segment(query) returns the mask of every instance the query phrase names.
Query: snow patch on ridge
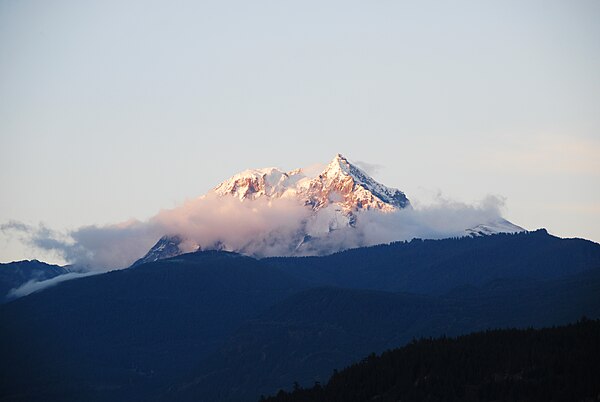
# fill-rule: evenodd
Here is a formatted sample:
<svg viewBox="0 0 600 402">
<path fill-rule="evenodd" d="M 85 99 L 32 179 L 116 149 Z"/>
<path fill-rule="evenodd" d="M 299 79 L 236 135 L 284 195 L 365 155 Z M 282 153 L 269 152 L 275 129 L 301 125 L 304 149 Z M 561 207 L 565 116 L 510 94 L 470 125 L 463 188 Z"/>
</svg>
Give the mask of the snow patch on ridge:
<svg viewBox="0 0 600 402">
<path fill-rule="evenodd" d="M 466 229 L 465 232 L 468 235 L 474 237 L 485 236 L 500 233 L 516 233 L 525 231 L 525 229 L 519 226 L 512 223 L 505 219 L 498 219 L 500 220 L 493 221 L 478 225 L 472 228 Z"/>
</svg>

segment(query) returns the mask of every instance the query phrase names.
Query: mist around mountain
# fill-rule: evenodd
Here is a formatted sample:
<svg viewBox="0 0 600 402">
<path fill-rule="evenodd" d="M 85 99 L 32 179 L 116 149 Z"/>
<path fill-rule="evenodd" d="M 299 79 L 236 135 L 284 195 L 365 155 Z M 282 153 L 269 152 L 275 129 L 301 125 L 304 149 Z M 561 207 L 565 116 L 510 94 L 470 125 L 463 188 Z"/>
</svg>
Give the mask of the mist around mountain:
<svg viewBox="0 0 600 402">
<path fill-rule="evenodd" d="M 176 235 L 165 235 L 136 263 L 166 258 L 192 250 L 221 249 L 259 257 L 284 256 L 324 255 L 343 250 L 406 239 L 421 235 L 415 227 L 425 225 L 425 217 L 418 224 L 411 218 L 415 213 L 409 200 L 403 191 L 380 184 L 342 155 L 338 153 L 321 172 L 315 175 L 300 169 L 285 172 L 276 168 L 250 169 L 235 175 L 215 187 L 208 195 L 227 200 L 233 198 L 247 204 L 261 208 L 260 202 L 267 201 L 270 208 L 274 202 L 291 202 L 302 206 L 303 213 L 293 214 L 298 220 L 289 227 L 283 230 L 268 224 L 268 229 L 250 235 L 241 242 L 229 240 L 226 236 L 207 243 L 195 241 L 195 235 L 180 230 Z M 453 227 L 445 219 L 438 217 L 436 222 L 430 222 L 425 234 L 425 238 L 439 238 L 455 236 L 479 236 L 500 233 L 517 233 L 525 230 L 498 216 L 494 217 L 471 217 Z M 435 225 L 442 226 L 447 233 L 435 233 Z M 464 219 L 464 211 L 456 210 L 455 214 Z"/>
<path fill-rule="evenodd" d="M 280 389 L 290 389 L 295 381 L 305 388 L 319 381 L 324 385 L 334 369 L 340 369 L 373 352 L 379 353 L 423 336 L 458 335 L 488 328 L 546 326 L 574 322 L 583 315 L 600 318 L 600 245 L 580 239 L 559 239 L 542 231 L 510 235 L 504 234 L 472 238 L 402 242 L 341 252 L 330 256 L 257 259 L 224 251 L 202 251 L 66 282 L 0 306 L 0 399 L 19 401 L 85 400 L 90 401 L 131 400 L 257 401 L 260 395 L 273 395 Z"/>
<path fill-rule="evenodd" d="M 339 153 L 324 168 L 316 172 L 308 169 L 285 171 L 276 168 L 252 169 L 240 173 L 226 180 L 204 195 L 187 201 L 176 208 L 163 210 L 145 221 L 134 220 L 101 226 L 85 226 L 63 234 L 42 226 L 37 227 L 15 222 L 0 225 L 3 231 L 24 240 L 31 246 L 56 253 L 68 262 L 88 271 L 102 272 L 129 267 L 139 260 L 147 262 L 197 250 L 227 250 L 255 257 L 324 255 L 343 250 L 417 238 L 434 239 L 462 236 L 475 236 L 506 232 L 519 232 L 525 230 L 502 217 L 502 200 L 489 196 L 474 205 L 441 198 L 431 205 L 414 206 L 403 191 L 382 185 Z M 164 248 L 165 241 L 173 244 Z"/>
</svg>

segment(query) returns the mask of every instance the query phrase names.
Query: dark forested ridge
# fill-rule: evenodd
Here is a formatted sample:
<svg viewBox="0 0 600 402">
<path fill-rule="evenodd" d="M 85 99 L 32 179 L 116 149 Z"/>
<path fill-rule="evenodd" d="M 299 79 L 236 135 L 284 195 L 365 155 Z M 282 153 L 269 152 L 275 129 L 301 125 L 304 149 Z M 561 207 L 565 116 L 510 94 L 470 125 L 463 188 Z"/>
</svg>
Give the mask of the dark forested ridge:
<svg viewBox="0 0 600 402">
<path fill-rule="evenodd" d="M 593 268 L 600 268 L 600 245 L 584 239 L 562 239 L 548 234 L 546 230 L 513 234 L 499 234 L 485 237 L 432 240 L 415 240 L 363 248 L 353 249 L 323 257 L 285 258 L 273 258 L 262 261 L 280 267 L 287 272 L 315 285 L 428 294 L 443 294 L 459 286 L 480 286 L 499 278 L 552 279 L 574 274 Z"/>
<path fill-rule="evenodd" d="M 260 399 L 264 402 L 310 402 L 423 401 L 592 401 L 600 399 L 600 320 L 584 320 L 575 324 L 561 327 L 541 329 L 484 331 L 456 338 L 421 339 L 401 348 L 370 356 L 343 370 L 334 373 L 326 384 L 316 384 L 311 388 L 304 389 L 296 385 L 294 390 L 279 392 L 276 396 Z"/>
<path fill-rule="evenodd" d="M 367 354 L 405 345 L 414 337 L 462 334 L 489 328 L 557 325 L 575 321 L 583 315 L 600 319 L 600 245 L 582 239 L 560 239 L 541 231 L 521 234 L 431 241 L 414 241 L 347 251 L 326 257 L 256 259 L 225 252 L 198 252 L 118 271 L 65 282 L 0 306 L 0 401 L 102 401 L 125 400 L 148 401 L 256 401 L 260 393 L 267 395 L 298 380 L 303 387 L 327 379 L 333 369 L 348 365 Z"/>
</svg>

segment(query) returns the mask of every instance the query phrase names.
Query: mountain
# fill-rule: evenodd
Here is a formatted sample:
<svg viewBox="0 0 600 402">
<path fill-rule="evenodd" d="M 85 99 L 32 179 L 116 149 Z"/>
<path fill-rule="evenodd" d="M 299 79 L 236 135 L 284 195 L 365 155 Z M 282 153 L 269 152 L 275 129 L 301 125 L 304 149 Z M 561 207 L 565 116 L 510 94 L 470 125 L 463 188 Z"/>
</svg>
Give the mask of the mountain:
<svg viewBox="0 0 600 402">
<path fill-rule="evenodd" d="M 159 240 L 144 256 L 133 263 L 132 267 L 176 256 L 183 253 L 179 246 L 182 241 L 181 237 L 176 235 L 168 236 L 170 235 L 165 235 L 159 239 Z"/>
<path fill-rule="evenodd" d="M 41 281 L 50 279 L 69 272 L 66 268 L 56 265 L 47 264 L 36 260 L 23 260 L 4 264 L 0 264 L 0 303 L 11 299 L 10 291 L 19 287 L 31 281 Z"/>
<path fill-rule="evenodd" d="M 361 210 L 373 210 L 389 211 L 410 207 L 410 202 L 404 193 L 397 189 L 387 187 L 377 182 L 338 153 L 320 174 L 314 177 L 307 176 L 303 169 L 298 169 L 288 172 L 283 172 L 276 168 L 248 170 L 234 176 L 215 187 L 213 191 L 220 196 L 233 196 L 241 200 L 254 199 L 261 197 L 273 198 L 286 197 L 294 197 L 300 199 L 306 205 L 311 207 L 315 211 L 330 206 L 350 216 L 355 212 Z"/>
<path fill-rule="evenodd" d="M 597 401 L 600 390 L 600 321 L 582 320 L 573 325 L 535 330 L 503 330 L 480 332 L 455 338 L 420 339 L 402 348 L 388 351 L 378 356 L 371 355 L 332 376 L 326 385 L 318 384 L 309 389 L 296 388 L 292 393 L 281 392 L 273 397 L 261 399 L 262 402 L 308 402 L 419 401 L 551 401 Z"/>
<path fill-rule="evenodd" d="M 250 203 L 260 200 L 270 203 L 282 200 L 293 201 L 307 210 L 305 219 L 300 218 L 294 234 L 283 236 L 275 230 L 271 233 L 262 234 L 256 238 L 249 238 L 245 246 L 233 246 L 225 241 L 218 241 L 212 244 L 195 244 L 196 249 L 222 249 L 260 257 L 275 255 L 325 255 L 348 248 L 370 245 L 360 234 L 350 233 L 361 225 L 360 217 L 367 213 L 389 214 L 406 209 L 411 210 L 411 204 L 404 192 L 381 184 L 340 154 L 337 154 L 325 168 L 316 175 L 305 169 L 298 169 L 286 172 L 276 168 L 250 169 L 235 175 L 216 186 L 208 195 L 218 198 L 234 199 L 242 203 Z M 163 236 L 150 250 L 147 254 L 135 263 L 149 262 L 184 253 L 180 246 L 185 241 L 194 242 L 181 234 Z M 503 219 L 496 219 L 456 233 L 467 236 L 478 236 L 499 233 L 512 233 L 525 231 L 524 229 Z M 260 254 L 264 244 L 278 244 L 276 254 Z M 356 237 L 354 241 L 347 240 Z"/>
<path fill-rule="evenodd" d="M 509 326 L 552 325 L 575 321 L 582 315 L 600 318 L 600 245 L 580 239 L 560 239 L 541 232 L 506 234 L 469 238 L 404 242 L 346 251 L 323 257 L 294 257 L 257 259 L 224 251 L 204 251 L 186 254 L 121 270 L 68 281 L 0 306 L 0 400 L 25 401 L 195 400 L 200 401 L 256 401 L 261 393 L 271 393 L 298 380 L 305 387 L 317 379 L 323 383 L 334 368 L 340 368 L 367 354 L 402 345 L 415 337 L 465 333 L 481 329 Z"/>
</svg>

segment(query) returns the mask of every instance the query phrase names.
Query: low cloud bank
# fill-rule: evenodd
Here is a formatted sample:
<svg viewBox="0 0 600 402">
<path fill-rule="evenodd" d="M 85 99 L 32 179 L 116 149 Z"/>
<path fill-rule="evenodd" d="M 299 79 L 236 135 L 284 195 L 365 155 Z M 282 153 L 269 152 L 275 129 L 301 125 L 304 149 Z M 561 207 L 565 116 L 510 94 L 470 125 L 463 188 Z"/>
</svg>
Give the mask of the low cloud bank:
<svg viewBox="0 0 600 402">
<path fill-rule="evenodd" d="M 99 272 L 126 267 L 145 254 L 162 235 L 178 235 L 186 240 L 180 247 L 185 251 L 195 251 L 199 245 L 203 250 L 223 246 L 229 249 L 260 257 L 265 256 L 300 254 L 326 254 L 344 249 L 418 238 L 442 238 L 466 235 L 464 230 L 482 224 L 502 220 L 501 211 L 503 203 L 500 198 L 489 196 L 475 205 L 440 199 L 431 205 L 388 213 L 369 211 L 357 213 L 355 226 L 328 231 L 332 224 L 340 216 L 330 207 L 322 209 L 316 213 L 294 198 L 258 199 L 241 202 L 233 197 L 220 197 L 210 194 L 187 202 L 177 208 L 161 211 L 147 221 L 130 221 L 106 226 L 87 226 L 65 233 L 56 232 L 42 225 L 35 227 L 18 222 L 10 222 L 0 226 L 2 231 L 18 236 L 23 241 L 36 248 L 56 252 L 66 260 L 83 271 Z M 312 239 L 308 242 L 305 233 L 311 234 Z M 26 285 L 14 291 L 23 292 Z"/>
<path fill-rule="evenodd" d="M 100 273 L 101 272 L 92 272 L 80 273 L 74 272 L 60 275 L 53 278 L 41 281 L 33 280 L 29 281 L 17 288 L 10 290 L 7 296 L 8 299 L 17 298 L 28 295 L 32 293 L 55 285 L 61 282 L 93 275 Z"/>
<path fill-rule="evenodd" d="M 356 227 L 333 231 L 325 237 L 319 238 L 314 247 L 308 247 L 305 254 L 321 254 L 321 249 L 336 251 L 351 248 L 369 246 L 417 238 L 428 239 L 439 239 L 453 237 L 461 237 L 467 235 L 466 230 L 481 224 L 488 224 L 503 221 L 501 213 L 504 203 L 500 197 L 488 196 L 479 203 L 472 205 L 445 199 L 439 197 L 433 204 L 416 208 L 408 208 L 389 213 L 384 213 L 377 211 L 365 211 L 357 214 Z"/>
</svg>

